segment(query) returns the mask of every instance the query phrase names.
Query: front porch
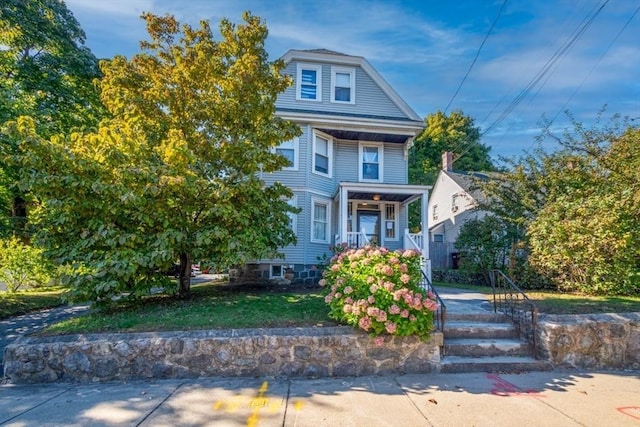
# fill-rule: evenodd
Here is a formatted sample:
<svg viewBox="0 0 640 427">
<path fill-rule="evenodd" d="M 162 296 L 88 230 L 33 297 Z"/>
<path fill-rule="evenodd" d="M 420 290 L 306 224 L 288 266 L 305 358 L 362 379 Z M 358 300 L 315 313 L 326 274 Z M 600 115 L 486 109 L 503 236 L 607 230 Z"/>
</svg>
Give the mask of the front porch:
<svg viewBox="0 0 640 427">
<path fill-rule="evenodd" d="M 335 244 L 346 244 L 351 247 L 359 247 L 371 244 L 375 245 L 384 246 L 390 249 L 412 249 L 420 252 L 424 261 L 424 270 L 430 280 L 431 274 L 429 255 L 429 244 L 422 230 L 428 230 L 427 208 L 430 186 L 393 184 L 341 182 L 334 198 L 336 221 L 336 227 Z M 421 231 L 416 233 L 409 232 L 408 217 L 409 206 L 413 203 L 420 203 L 421 209 Z"/>
</svg>

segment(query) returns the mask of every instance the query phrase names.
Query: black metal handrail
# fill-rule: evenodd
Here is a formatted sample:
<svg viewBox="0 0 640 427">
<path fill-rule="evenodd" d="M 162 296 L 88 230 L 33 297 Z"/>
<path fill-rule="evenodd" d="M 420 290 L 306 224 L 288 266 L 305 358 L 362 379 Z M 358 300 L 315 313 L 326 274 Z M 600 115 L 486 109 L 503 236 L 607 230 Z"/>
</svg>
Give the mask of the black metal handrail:
<svg viewBox="0 0 640 427">
<path fill-rule="evenodd" d="M 436 330 L 441 332 L 444 330 L 444 326 L 446 317 L 446 306 L 443 300 L 440 296 L 427 275 L 423 270 L 422 273 L 422 282 L 421 284 L 427 292 L 431 292 L 435 296 L 438 306 L 435 315 L 435 322 Z"/>
<path fill-rule="evenodd" d="M 492 270 L 489 272 L 491 285 L 493 290 L 494 312 L 500 311 L 505 314 L 510 315 L 513 321 L 518 311 L 530 311 L 532 328 L 531 335 L 531 341 L 533 346 L 534 354 L 537 354 L 536 349 L 536 334 L 538 310 L 537 306 L 529 299 L 525 292 L 520 289 L 511 279 L 499 270 Z"/>
</svg>

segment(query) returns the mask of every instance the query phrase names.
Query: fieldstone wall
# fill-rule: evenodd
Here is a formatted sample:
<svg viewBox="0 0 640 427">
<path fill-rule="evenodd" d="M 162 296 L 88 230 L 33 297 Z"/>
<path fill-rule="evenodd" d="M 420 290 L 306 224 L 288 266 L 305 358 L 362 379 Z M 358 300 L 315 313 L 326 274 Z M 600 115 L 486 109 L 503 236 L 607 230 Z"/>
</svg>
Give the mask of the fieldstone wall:
<svg viewBox="0 0 640 427">
<path fill-rule="evenodd" d="M 209 376 L 237 377 L 242 376 L 311 377 L 353 376 L 404 373 L 425 373 L 439 370 L 442 333 L 434 333 L 426 343 L 414 337 L 385 337 L 383 345 L 376 345 L 371 337 L 350 327 L 328 327 L 324 328 L 267 329 L 93 335 L 83 335 L 37 338 L 24 338 L 6 347 L 4 354 L 4 375 L 13 383 L 24 383 L 67 381 L 105 381 L 156 378 L 185 378 Z"/>
<path fill-rule="evenodd" d="M 625 313 L 621 314 L 563 315 L 542 315 L 538 316 L 537 341 L 538 356 L 543 359 L 547 359 L 556 365 L 565 365 L 584 368 L 613 368 L 640 369 L 640 313 Z"/>
</svg>

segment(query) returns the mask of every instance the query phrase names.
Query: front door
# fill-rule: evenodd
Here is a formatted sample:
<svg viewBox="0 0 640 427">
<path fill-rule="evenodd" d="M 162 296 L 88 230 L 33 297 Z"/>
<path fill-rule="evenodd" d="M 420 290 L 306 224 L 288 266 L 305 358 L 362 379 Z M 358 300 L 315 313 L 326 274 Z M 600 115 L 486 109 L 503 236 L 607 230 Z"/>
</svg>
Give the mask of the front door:
<svg viewBox="0 0 640 427">
<path fill-rule="evenodd" d="M 380 245 L 380 211 L 358 211 L 358 231 L 364 231 L 371 244 Z"/>
</svg>

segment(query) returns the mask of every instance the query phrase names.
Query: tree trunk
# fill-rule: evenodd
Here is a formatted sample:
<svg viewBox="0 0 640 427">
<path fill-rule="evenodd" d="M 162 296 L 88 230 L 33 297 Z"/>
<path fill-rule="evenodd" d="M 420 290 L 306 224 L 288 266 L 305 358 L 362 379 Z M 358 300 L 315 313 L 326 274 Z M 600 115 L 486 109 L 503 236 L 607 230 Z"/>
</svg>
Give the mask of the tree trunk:
<svg viewBox="0 0 640 427">
<path fill-rule="evenodd" d="M 185 253 L 181 253 L 179 257 L 180 261 L 179 283 L 179 287 L 178 296 L 182 298 L 190 296 L 191 263 L 191 258 L 190 254 Z"/>
</svg>

